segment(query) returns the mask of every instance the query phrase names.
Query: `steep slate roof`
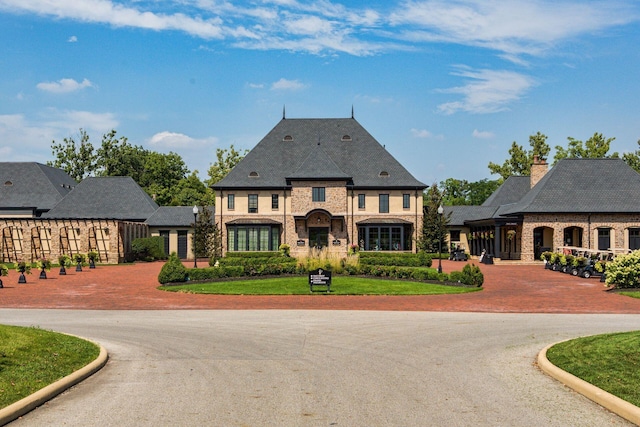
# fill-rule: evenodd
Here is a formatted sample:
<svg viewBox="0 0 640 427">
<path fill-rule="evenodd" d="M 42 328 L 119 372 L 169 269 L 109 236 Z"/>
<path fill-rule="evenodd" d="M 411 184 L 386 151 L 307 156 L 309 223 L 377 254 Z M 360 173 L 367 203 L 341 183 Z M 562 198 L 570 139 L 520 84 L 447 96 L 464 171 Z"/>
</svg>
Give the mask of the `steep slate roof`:
<svg viewBox="0 0 640 427">
<path fill-rule="evenodd" d="M 54 207 L 42 217 L 49 218 L 96 219 L 115 219 L 137 221 L 143 221 L 150 217 L 159 207 L 131 177 L 90 177 L 85 179 L 80 183 Z"/>
<path fill-rule="evenodd" d="M 444 210 L 444 215 L 448 215 L 451 214 L 449 221 L 449 226 L 464 226 L 466 221 L 478 221 L 492 218 L 498 208 L 494 206 L 460 205 L 462 206 L 443 206 Z"/>
<path fill-rule="evenodd" d="M 640 175 L 620 159 L 563 159 L 547 172 L 545 176 L 517 203 L 501 212 L 502 215 L 511 215 L 539 213 L 640 213 Z"/>
<path fill-rule="evenodd" d="M 161 206 L 144 222 L 148 225 L 154 227 L 191 227 L 194 222 L 193 207 L 175 206 Z M 213 218 L 215 212 L 214 207 L 209 207 Z M 202 211 L 202 207 L 198 208 Z"/>
<path fill-rule="evenodd" d="M 215 189 L 242 188 L 282 188 L 288 185 L 287 178 L 308 180 L 345 179 L 352 178 L 354 187 L 426 188 L 425 184 L 417 180 L 377 141 L 353 118 L 345 119 L 282 119 L 232 170 L 224 179 L 211 187 Z M 388 176 L 379 176 L 382 171 L 388 172 Z M 251 172 L 256 172 L 257 176 L 249 176 Z"/>
<path fill-rule="evenodd" d="M 530 176 L 509 176 L 498 189 L 492 193 L 490 197 L 486 199 L 482 206 L 499 206 L 519 202 L 530 190 Z"/>
<path fill-rule="evenodd" d="M 49 210 L 65 196 L 76 184 L 75 180 L 62 170 L 34 162 L 0 162 L 0 208 L 34 208 L 38 210 Z"/>
</svg>

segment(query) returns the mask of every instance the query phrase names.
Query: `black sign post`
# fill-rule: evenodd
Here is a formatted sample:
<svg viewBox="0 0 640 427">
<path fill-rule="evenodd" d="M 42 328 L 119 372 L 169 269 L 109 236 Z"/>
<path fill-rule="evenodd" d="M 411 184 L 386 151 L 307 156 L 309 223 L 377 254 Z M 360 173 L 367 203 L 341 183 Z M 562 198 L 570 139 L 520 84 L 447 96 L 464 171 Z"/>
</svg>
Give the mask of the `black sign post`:
<svg viewBox="0 0 640 427">
<path fill-rule="evenodd" d="M 320 286 L 325 288 L 327 293 L 331 292 L 330 291 L 331 279 L 331 272 L 320 268 L 309 272 L 309 280 L 310 292 L 314 292 L 314 286 L 316 287 Z"/>
</svg>

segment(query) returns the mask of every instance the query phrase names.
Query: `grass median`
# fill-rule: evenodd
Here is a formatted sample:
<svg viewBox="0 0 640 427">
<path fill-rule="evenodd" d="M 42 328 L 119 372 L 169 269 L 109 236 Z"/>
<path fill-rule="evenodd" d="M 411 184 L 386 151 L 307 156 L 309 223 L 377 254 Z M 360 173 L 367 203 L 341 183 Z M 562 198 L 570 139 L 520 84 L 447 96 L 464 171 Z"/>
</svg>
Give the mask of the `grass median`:
<svg viewBox="0 0 640 427">
<path fill-rule="evenodd" d="M 331 295 L 423 295 L 458 294 L 478 291 L 483 288 L 428 283 L 399 280 L 392 280 L 365 278 L 346 276 L 332 277 Z M 302 295 L 310 293 L 307 277 L 284 277 L 264 279 L 253 279 L 164 286 L 158 288 L 167 291 L 201 294 L 247 295 Z"/>
<path fill-rule="evenodd" d="M 32 327 L 27 328 L 23 327 L 0 325 L 0 409 L 8 406 L 87 365 L 98 357 L 100 349 L 97 345 L 79 338 Z"/>
<path fill-rule="evenodd" d="M 580 338 L 560 343 L 553 346 L 547 351 L 547 357 L 550 362 L 562 369 L 636 406 L 640 406 L 640 345 L 640 331 L 633 332 L 609 334 Z"/>
</svg>

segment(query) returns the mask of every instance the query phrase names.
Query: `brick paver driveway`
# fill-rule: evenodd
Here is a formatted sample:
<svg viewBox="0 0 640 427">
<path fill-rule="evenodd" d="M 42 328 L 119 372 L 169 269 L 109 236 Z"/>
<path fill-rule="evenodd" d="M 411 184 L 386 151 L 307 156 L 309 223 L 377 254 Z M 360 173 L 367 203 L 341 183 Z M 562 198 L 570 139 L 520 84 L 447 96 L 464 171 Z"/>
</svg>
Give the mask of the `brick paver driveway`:
<svg viewBox="0 0 640 427">
<path fill-rule="evenodd" d="M 585 279 L 547 270 L 541 265 L 480 265 L 485 277 L 484 291 L 469 294 L 432 296 L 336 296 L 319 294 L 296 296 L 234 296 L 196 295 L 159 291 L 157 278 L 162 262 L 112 266 L 99 266 L 95 269 L 84 268 L 81 273 L 70 267 L 67 276 L 59 276 L 57 269 L 48 272 L 48 280 L 39 280 L 37 270 L 27 277 L 28 284 L 18 284 L 18 274 L 13 270 L 3 279 L 4 288 L 0 290 L 0 308 L 50 308 L 115 310 L 144 309 L 301 309 L 366 310 L 440 311 L 538 313 L 640 313 L 640 300 L 608 292 L 597 278 Z M 450 261 L 443 261 L 443 271 L 460 270 L 463 264 Z"/>
</svg>

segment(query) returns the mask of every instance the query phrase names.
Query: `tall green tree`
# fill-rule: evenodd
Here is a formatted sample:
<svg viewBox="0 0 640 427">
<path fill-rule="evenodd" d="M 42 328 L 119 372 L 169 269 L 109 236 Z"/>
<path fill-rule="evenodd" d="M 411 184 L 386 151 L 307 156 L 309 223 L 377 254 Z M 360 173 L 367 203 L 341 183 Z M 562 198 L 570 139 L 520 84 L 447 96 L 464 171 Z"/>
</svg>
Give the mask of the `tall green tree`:
<svg viewBox="0 0 640 427">
<path fill-rule="evenodd" d="M 245 157 L 248 152 L 248 149 L 241 152 L 236 150 L 233 144 L 227 149 L 216 149 L 216 162 L 211 165 L 208 171 L 209 178 L 206 182 L 208 186 L 212 186 L 221 180 Z"/>
<path fill-rule="evenodd" d="M 450 220 L 450 215 L 441 214 L 437 212 L 443 201 L 443 195 L 435 182 L 426 192 L 426 202 L 423 208 L 423 226 L 417 244 L 418 249 L 427 252 L 433 253 L 438 252 L 440 248 L 445 249 L 445 245 L 447 233 L 447 227 Z"/>
<path fill-rule="evenodd" d="M 628 153 L 624 153 L 623 156 L 623 160 L 630 166 L 635 170 L 640 173 L 640 140 L 638 140 L 637 143 L 639 147 L 635 152 Z"/>
<path fill-rule="evenodd" d="M 212 215 L 212 209 L 208 206 L 203 206 L 200 210 L 200 212 L 194 225 L 193 243 L 196 257 L 219 258 L 221 255 L 222 248 L 221 235 Z"/>
<path fill-rule="evenodd" d="M 173 206 L 191 206 L 195 205 L 200 206 L 213 206 L 215 201 L 215 195 L 212 189 L 205 185 L 198 177 L 198 171 L 196 170 L 185 178 L 180 180 L 176 185 L 172 193 L 172 198 L 170 204 Z"/>
<path fill-rule="evenodd" d="M 62 169 L 77 182 L 81 181 L 85 178 L 93 175 L 97 167 L 97 155 L 87 132 L 82 127 L 79 131 L 79 137 L 72 137 L 64 138 L 60 144 L 53 140 L 51 145 L 52 153 L 55 158 L 55 161 L 48 161 L 47 165 Z"/>
<path fill-rule="evenodd" d="M 469 182 L 465 180 L 460 180 L 452 178 L 448 179 L 440 183 L 440 188 L 442 192 L 442 203 L 446 206 L 473 205 L 481 205 L 500 185 L 500 180 L 491 180 L 485 179 L 475 182 Z"/>
<path fill-rule="evenodd" d="M 566 158 L 620 158 L 617 152 L 609 154 L 611 144 L 615 139 L 615 137 L 609 138 L 604 137 L 602 133 L 597 133 L 597 132 L 585 142 L 576 139 L 572 137 L 568 137 L 568 143 L 566 148 L 559 146 L 555 146 L 556 152 L 554 158 L 554 164 L 560 160 Z"/>
<path fill-rule="evenodd" d="M 145 170 L 146 159 L 149 152 L 141 146 L 134 146 L 128 143 L 128 139 L 123 136 L 117 139 L 115 129 L 103 135 L 101 146 L 97 151 L 97 167 L 99 176 L 131 176 L 136 182 L 140 183 Z"/>
<path fill-rule="evenodd" d="M 529 175 L 534 156 L 538 156 L 539 160 L 546 160 L 550 151 L 550 148 L 546 141 L 548 137 L 538 131 L 536 134 L 529 137 L 530 150 L 525 149 L 514 141 L 509 151 L 510 157 L 501 165 L 491 162 L 489 163 L 488 167 L 491 173 L 500 175 L 503 180 L 507 179 L 510 176 L 522 176 Z"/>
</svg>

